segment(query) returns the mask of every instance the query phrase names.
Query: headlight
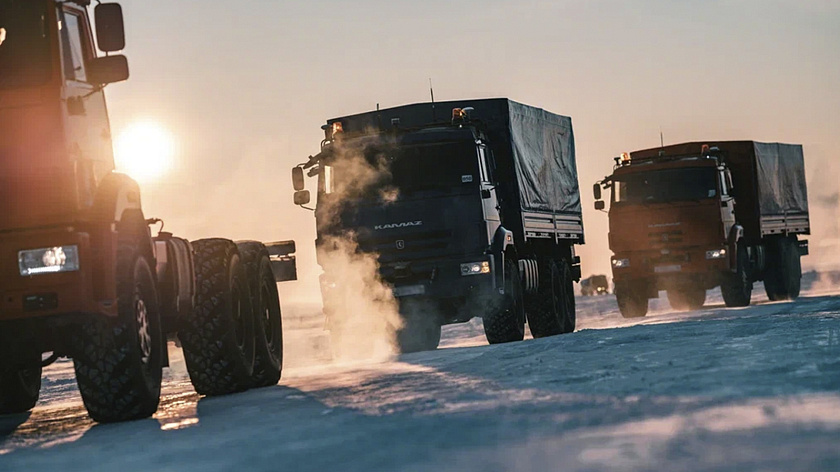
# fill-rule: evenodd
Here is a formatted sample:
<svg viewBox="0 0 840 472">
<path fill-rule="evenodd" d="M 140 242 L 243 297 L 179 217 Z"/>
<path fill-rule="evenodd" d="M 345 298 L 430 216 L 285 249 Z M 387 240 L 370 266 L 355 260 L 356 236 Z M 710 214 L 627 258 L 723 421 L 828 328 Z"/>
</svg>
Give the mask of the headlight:
<svg viewBox="0 0 840 472">
<path fill-rule="evenodd" d="M 487 274 L 491 272 L 490 265 L 489 261 L 482 261 L 484 262 L 465 263 L 460 265 L 461 275 L 464 276 L 474 275 Z"/>
<path fill-rule="evenodd" d="M 79 251 L 76 245 L 64 246 L 20 251 L 18 252 L 20 275 L 27 276 L 49 273 L 67 272 L 79 270 Z"/>
<path fill-rule="evenodd" d="M 630 262 L 629 259 L 612 259 L 611 263 L 613 268 L 625 268 L 630 266 Z"/>
<path fill-rule="evenodd" d="M 721 259 L 726 257 L 727 255 L 727 250 L 724 248 L 720 249 L 718 249 L 714 250 L 706 251 L 706 259 Z"/>
</svg>

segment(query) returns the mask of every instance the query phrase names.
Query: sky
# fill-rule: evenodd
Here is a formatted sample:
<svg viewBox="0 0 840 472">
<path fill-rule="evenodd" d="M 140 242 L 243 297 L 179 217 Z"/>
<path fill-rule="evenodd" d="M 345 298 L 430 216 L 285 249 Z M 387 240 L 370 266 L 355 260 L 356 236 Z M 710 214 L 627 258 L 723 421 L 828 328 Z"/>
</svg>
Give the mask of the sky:
<svg viewBox="0 0 840 472">
<path fill-rule="evenodd" d="M 131 80 L 107 87 L 114 136 L 138 122 L 153 121 L 169 130 L 177 146 L 171 171 L 152 182 L 141 182 L 146 215 L 165 218 L 168 230 L 192 239 L 213 236 L 270 241 L 296 239 L 301 281 L 284 289 L 296 295 L 317 293 L 317 270 L 314 266 L 314 216 L 292 204 L 290 168 L 318 151 L 324 122 L 331 117 L 428 100 L 431 77 L 436 100 L 506 97 L 573 118 L 587 243 L 580 251 L 584 274 L 609 273 L 608 216 L 593 209 L 592 183 L 610 173 L 613 155 L 658 145 L 661 129 L 666 144 L 688 141 L 747 139 L 804 144 L 812 213 L 812 247 L 839 241 L 837 194 L 840 182 L 840 59 L 840 2 L 832 0 L 715 0 L 689 1 L 523 0 L 403 1 L 399 0 L 305 1 L 246 0 L 235 4 L 214 0 L 123 0 Z M 812 256 L 802 261 L 807 269 L 825 258 Z"/>
</svg>

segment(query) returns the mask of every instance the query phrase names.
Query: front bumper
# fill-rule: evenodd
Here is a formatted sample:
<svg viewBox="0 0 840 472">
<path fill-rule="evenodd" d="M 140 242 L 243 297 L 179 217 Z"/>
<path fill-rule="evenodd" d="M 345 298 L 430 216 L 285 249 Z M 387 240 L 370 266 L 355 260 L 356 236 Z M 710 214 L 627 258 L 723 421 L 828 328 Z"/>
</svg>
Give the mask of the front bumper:
<svg viewBox="0 0 840 472">
<path fill-rule="evenodd" d="M 24 231 L 0 235 L 0 321 L 25 319 L 62 314 L 75 314 L 90 313 L 116 316 L 117 312 L 114 258 L 116 253 L 115 243 L 107 244 L 117 238 L 110 237 L 110 228 L 102 231 L 76 231 L 71 227 L 38 231 Z M 21 277 L 18 262 L 18 252 L 22 250 L 69 245 L 79 246 L 80 269 L 72 272 L 50 273 Z"/>
<path fill-rule="evenodd" d="M 687 284 L 699 284 L 711 289 L 718 285 L 722 274 L 730 271 L 730 258 L 706 259 L 707 248 L 690 248 L 688 249 L 673 249 L 615 254 L 612 259 L 626 261 L 630 263 L 617 268 L 613 263 L 612 272 L 615 283 L 637 283 L 644 282 L 665 290 L 669 288 Z"/>
</svg>

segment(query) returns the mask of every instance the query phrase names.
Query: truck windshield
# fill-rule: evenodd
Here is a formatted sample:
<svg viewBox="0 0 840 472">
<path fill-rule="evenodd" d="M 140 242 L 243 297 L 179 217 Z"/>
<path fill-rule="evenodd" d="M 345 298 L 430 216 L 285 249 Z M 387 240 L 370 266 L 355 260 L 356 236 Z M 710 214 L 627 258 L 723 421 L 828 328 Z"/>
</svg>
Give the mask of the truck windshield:
<svg viewBox="0 0 840 472">
<path fill-rule="evenodd" d="M 384 149 L 368 148 L 365 152 L 363 167 L 352 159 L 338 159 L 332 163 L 324 174 L 323 192 L 341 194 L 345 197 L 369 199 L 391 194 L 390 198 L 405 197 L 422 193 L 457 193 L 480 181 L 477 149 L 473 141 L 415 145 L 389 146 Z"/>
<path fill-rule="evenodd" d="M 40 85 L 48 81 L 51 75 L 51 65 L 49 31 L 47 24 L 47 2 L 40 0 L 0 0 L 0 88 L 13 88 Z"/>
<path fill-rule="evenodd" d="M 653 171 L 626 175 L 615 178 L 614 195 L 615 203 L 652 203 L 701 200 L 717 197 L 716 170 L 713 168 L 679 168 Z"/>
</svg>

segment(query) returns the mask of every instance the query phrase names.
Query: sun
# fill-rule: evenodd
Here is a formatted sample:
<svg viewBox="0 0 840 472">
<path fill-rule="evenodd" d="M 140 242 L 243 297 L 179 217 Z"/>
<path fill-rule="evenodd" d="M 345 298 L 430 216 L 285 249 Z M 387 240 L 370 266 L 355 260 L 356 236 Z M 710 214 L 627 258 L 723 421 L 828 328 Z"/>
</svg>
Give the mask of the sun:
<svg viewBox="0 0 840 472">
<path fill-rule="evenodd" d="M 119 133 L 114 143 L 116 169 L 127 174 L 139 182 L 151 182 L 160 178 L 171 168 L 175 150 L 174 140 L 171 133 L 164 127 L 158 123 L 151 121 L 134 122 Z"/>
</svg>

